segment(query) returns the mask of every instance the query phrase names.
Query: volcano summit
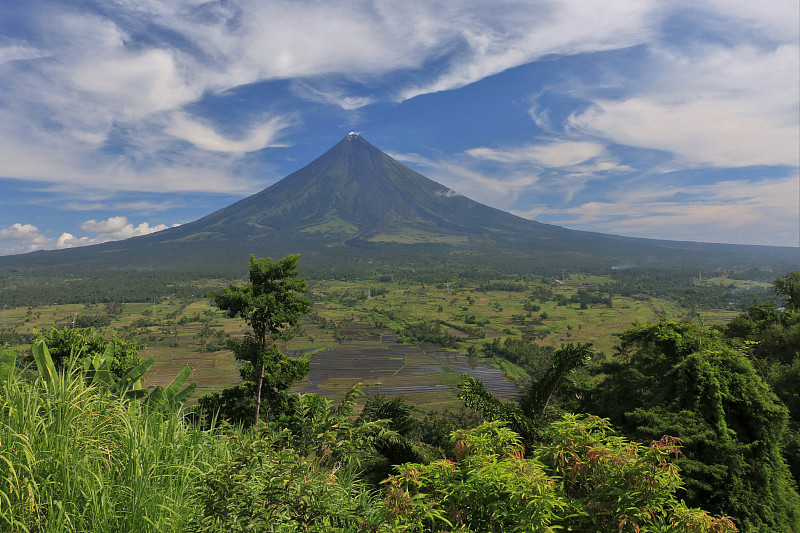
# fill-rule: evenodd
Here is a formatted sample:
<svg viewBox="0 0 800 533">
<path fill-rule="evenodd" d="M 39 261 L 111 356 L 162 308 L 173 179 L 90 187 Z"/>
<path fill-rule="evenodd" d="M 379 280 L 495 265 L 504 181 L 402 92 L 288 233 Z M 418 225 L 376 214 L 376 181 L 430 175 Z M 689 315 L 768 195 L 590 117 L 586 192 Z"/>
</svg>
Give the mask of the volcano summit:
<svg viewBox="0 0 800 533">
<path fill-rule="evenodd" d="M 698 243 L 630 238 L 573 230 L 524 219 L 468 199 L 414 171 L 382 152 L 356 133 L 351 133 L 314 161 L 262 191 L 196 221 L 145 236 L 80 248 L 26 254 L 0 258 L 0 267 L 56 267 L 67 270 L 150 269 L 220 273 L 240 270 L 250 255 L 279 257 L 291 252 L 304 253 L 303 263 L 323 269 L 354 262 L 378 260 L 395 264 L 407 262 L 513 264 L 515 268 L 605 266 L 626 263 L 642 265 L 683 266 L 795 264 L 798 250 L 791 248 Z"/>
</svg>

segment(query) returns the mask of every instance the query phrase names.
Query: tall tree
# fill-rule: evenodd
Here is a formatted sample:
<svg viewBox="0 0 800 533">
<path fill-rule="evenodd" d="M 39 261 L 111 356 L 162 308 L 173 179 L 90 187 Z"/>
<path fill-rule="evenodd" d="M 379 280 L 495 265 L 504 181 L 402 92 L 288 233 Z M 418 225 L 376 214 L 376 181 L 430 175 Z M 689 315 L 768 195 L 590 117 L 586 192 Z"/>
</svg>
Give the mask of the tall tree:
<svg viewBox="0 0 800 533">
<path fill-rule="evenodd" d="M 757 373 L 749 357 L 727 344 L 718 332 L 687 321 L 674 322 L 663 319 L 655 324 L 638 324 L 621 335 L 620 356 L 601 367 L 606 377 L 584 395 L 584 410 L 610 419 L 627 437 L 638 442 L 646 442 L 666 434 L 681 438 L 683 454 L 676 464 L 683 471 L 684 491 L 680 495 L 688 504 L 735 517 L 742 531 L 800 531 L 800 498 L 782 453 L 789 414 L 786 408 Z"/>
<path fill-rule="evenodd" d="M 800 311 L 800 271 L 789 272 L 784 278 L 777 278 L 774 282 L 772 288 L 773 292 L 786 299 L 786 309 L 792 312 Z"/>
<path fill-rule="evenodd" d="M 784 310 L 773 301 L 767 301 L 753 306 L 724 326 L 718 326 L 726 341 L 736 349 L 746 354 L 760 375 L 789 410 L 789 427 L 784 440 L 783 452 L 792 472 L 795 481 L 800 480 L 800 272 L 791 272 L 783 278 L 778 278 L 773 285 L 773 292 L 785 299 Z"/>
<path fill-rule="evenodd" d="M 276 262 L 269 258 L 257 258 L 252 255 L 249 263 L 250 283 L 243 286 L 231 284 L 221 292 L 214 291 L 212 295 L 218 307 L 226 311 L 230 317 L 242 317 L 253 330 L 252 334 L 248 333 L 244 340 L 232 343 L 232 348 L 237 359 L 247 363 L 241 368 L 242 378 L 256 382 L 254 424 L 258 425 L 263 392 L 270 396 L 277 390 L 284 390 L 308 371 L 308 362 L 288 357 L 282 354 L 276 342 L 290 340 L 294 335 L 292 329 L 298 325 L 300 317 L 311 309 L 311 301 L 301 295 L 307 290 L 307 280 L 298 277 L 297 265 L 300 254 L 291 254 Z M 265 388 L 265 375 L 268 379 Z"/>
</svg>

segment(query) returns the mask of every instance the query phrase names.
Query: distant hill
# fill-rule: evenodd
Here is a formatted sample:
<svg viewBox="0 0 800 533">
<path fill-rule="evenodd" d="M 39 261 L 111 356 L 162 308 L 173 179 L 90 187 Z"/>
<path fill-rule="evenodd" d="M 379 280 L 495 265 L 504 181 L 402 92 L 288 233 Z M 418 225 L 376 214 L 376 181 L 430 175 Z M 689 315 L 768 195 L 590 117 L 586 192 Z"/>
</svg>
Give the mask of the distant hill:
<svg viewBox="0 0 800 533">
<path fill-rule="evenodd" d="M 153 270 L 226 275 L 244 270 L 249 254 L 277 257 L 296 251 L 303 253 L 303 267 L 314 270 L 378 263 L 385 266 L 415 263 L 481 265 L 500 268 L 581 268 L 620 265 L 687 267 L 797 265 L 800 252 L 797 248 L 716 244 L 642 239 L 573 230 L 524 219 L 468 199 L 410 169 L 370 144 L 360 135 L 351 133 L 313 162 L 262 191 L 193 222 L 145 236 L 91 246 L 0 257 L 0 271 L 12 269 L 70 272 L 136 271 Z"/>
</svg>

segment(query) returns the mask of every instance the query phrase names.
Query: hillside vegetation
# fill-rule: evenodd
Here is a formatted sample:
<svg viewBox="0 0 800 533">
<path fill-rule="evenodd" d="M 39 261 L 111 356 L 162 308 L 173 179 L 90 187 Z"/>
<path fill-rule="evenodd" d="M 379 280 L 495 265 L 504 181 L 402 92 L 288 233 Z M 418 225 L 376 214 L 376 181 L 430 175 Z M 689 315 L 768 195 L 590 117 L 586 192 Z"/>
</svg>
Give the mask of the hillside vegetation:
<svg viewBox="0 0 800 533">
<path fill-rule="evenodd" d="M 401 366 L 447 347 L 470 356 L 471 365 L 496 365 L 521 387 L 515 399 L 500 400 L 477 379 L 441 368 L 426 370 L 447 389 L 428 395 L 383 396 L 373 383 L 362 383 L 368 397 L 343 378 L 319 383 L 320 394 L 288 394 L 279 403 L 267 401 L 253 424 L 253 390 L 241 387 L 255 376 L 247 366 L 237 367 L 227 344 L 251 331 L 240 319 L 227 318 L 203 295 L 163 298 L 149 302 L 99 302 L 7 309 L 6 344 L 0 364 L 0 518 L 6 531 L 546 531 L 795 531 L 800 529 L 800 504 L 795 481 L 800 465 L 800 412 L 796 403 L 800 378 L 800 273 L 791 273 L 770 284 L 725 277 L 685 278 L 652 271 L 601 277 L 575 274 L 556 278 L 449 279 L 310 280 L 306 295 L 314 304 L 306 317 L 274 339 L 284 358 L 324 357 L 328 349 L 398 349 Z M 209 409 L 208 392 L 225 390 L 231 410 Z M 300 375 L 281 386 L 306 387 Z M 279 358 L 271 375 L 287 371 Z M 391 386 L 391 374 L 379 378 L 385 390 Z M 26 357 L 33 343 L 36 364 Z M 778 303 L 766 301 L 770 287 Z M 181 408 L 196 385 L 197 395 Z"/>
<path fill-rule="evenodd" d="M 334 409 L 311 398 L 301 397 L 294 415 L 306 433 L 272 424 L 255 431 L 223 425 L 204 430 L 177 412 L 153 413 L 139 403 L 111 395 L 98 386 L 88 385 L 82 372 L 58 371 L 52 376 L 25 379 L 14 371 L 0 387 L 0 473 L 4 481 L 0 487 L 0 521 L 6 531 L 446 531 L 455 526 L 464 531 L 536 531 L 559 526 L 584 531 L 612 528 L 621 531 L 735 531 L 732 521 L 687 508 L 675 495 L 683 482 L 670 457 L 678 451 L 674 441 L 664 440 L 645 447 L 611 435 L 607 423 L 596 418 L 566 417 L 549 426 L 549 442 L 526 449 L 517 434 L 496 422 L 452 434 L 459 452 L 455 458 L 401 466 L 380 491 L 359 480 L 361 467 L 381 442 L 395 443 L 399 438 L 386 421 L 370 422 L 352 419 L 352 399 Z"/>
</svg>

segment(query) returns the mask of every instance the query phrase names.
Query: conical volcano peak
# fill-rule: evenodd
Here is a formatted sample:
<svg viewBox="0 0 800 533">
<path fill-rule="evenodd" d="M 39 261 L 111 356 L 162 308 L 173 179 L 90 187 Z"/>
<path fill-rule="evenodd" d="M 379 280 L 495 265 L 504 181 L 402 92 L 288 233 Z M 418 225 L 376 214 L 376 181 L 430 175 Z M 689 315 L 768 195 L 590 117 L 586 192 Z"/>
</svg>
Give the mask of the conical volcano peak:
<svg viewBox="0 0 800 533">
<path fill-rule="evenodd" d="M 485 257 L 492 265 L 521 260 L 520 268 L 529 273 L 532 264 L 617 264 L 621 263 L 686 266 L 687 262 L 719 267 L 720 261 L 704 259 L 712 254 L 734 264 L 762 264 L 767 251 L 772 265 L 796 265 L 797 249 L 657 241 L 577 231 L 527 220 L 473 201 L 410 169 L 367 141 L 359 132 L 351 131 L 320 157 L 262 191 L 193 222 L 148 235 L 85 247 L 0 258 L 0 269 L 19 264 L 31 269 L 56 265 L 61 273 L 66 268 L 79 268 L 83 272 L 107 267 L 112 270 L 159 268 L 185 269 L 194 272 L 206 267 L 218 275 L 219 269 L 240 268 L 240 258 L 253 254 L 272 257 L 300 251 L 306 253 L 305 259 L 327 267 L 330 260 L 343 261 L 352 267 L 363 258 L 380 258 L 376 263 L 433 261 L 456 262 L 474 269 L 477 258 Z"/>
<path fill-rule="evenodd" d="M 360 132 L 352 131 L 344 136 L 341 140 L 319 159 L 326 160 L 327 156 L 334 153 L 345 154 L 349 154 L 354 151 L 359 152 L 366 148 L 368 153 L 372 153 L 374 157 L 378 154 L 385 156 L 381 151 L 370 143 L 362 136 Z"/>
<path fill-rule="evenodd" d="M 304 236 L 329 239 L 340 244 L 361 241 L 384 242 L 461 242 L 483 232 L 486 227 L 506 232 L 529 228 L 532 223 L 453 194 L 448 188 L 425 177 L 402 164 L 371 144 L 359 132 L 351 131 L 327 152 L 304 167 L 257 194 L 197 222 L 245 228 L 249 235 L 256 233 L 294 240 Z"/>
<path fill-rule="evenodd" d="M 336 146 L 347 147 L 370 147 L 373 151 L 382 153 L 379 149 L 375 147 L 370 143 L 362 136 L 360 132 L 350 131 Z"/>
</svg>

